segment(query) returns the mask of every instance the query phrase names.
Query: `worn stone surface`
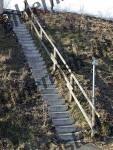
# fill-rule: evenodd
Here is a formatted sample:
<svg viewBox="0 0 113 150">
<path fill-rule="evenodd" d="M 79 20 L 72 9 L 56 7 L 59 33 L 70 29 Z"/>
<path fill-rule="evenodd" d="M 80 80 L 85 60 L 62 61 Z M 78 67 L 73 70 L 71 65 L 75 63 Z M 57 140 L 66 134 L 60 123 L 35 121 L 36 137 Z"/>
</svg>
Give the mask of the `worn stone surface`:
<svg viewBox="0 0 113 150">
<path fill-rule="evenodd" d="M 72 141 L 77 139 L 75 138 L 73 138 L 72 133 L 76 132 L 76 129 L 73 124 L 73 120 L 72 120 L 68 111 L 66 110 L 68 109 L 66 105 L 65 107 L 65 102 L 58 93 L 53 82 L 51 82 L 51 81 L 46 68 L 45 63 L 43 60 L 43 59 L 37 49 L 37 48 L 34 43 L 31 36 L 24 25 L 19 25 L 19 26 L 15 28 L 15 31 L 19 40 L 19 41 L 22 46 L 26 57 L 30 68 L 33 76 L 35 80 L 37 85 L 38 85 L 39 89 L 41 89 L 42 95 L 43 98 L 48 105 L 49 109 L 49 114 L 52 120 L 54 125 L 56 126 L 56 130 L 58 134 L 58 138 L 62 140 L 68 141 Z M 23 40 L 24 38 L 24 42 Z"/>
<path fill-rule="evenodd" d="M 68 118 L 62 118 L 60 119 L 53 119 L 53 122 L 55 126 L 59 126 L 72 125 L 74 123 L 72 119 Z"/>
<path fill-rule="evenodd" d="M 34 78 L 41 92 L 44 99 L 44 100 L 48 98 L 47 102 L 49 106 L 48 108 L 49 108 L 50 115 L 52 119 L 53 123 L 56 128 L 57 133 L 60 140 L 66 141 L 67 147 L 64 149 L 70 150 L 70 148 L 76 150 L 74 149 L 85 150 L 98 150 L 98 149 L 95 145 L 91 144 L 88 144 L 80 148 L 77 148 L 75 143 L 77 143 L 74 141 L 78 141 L 81 138 L 78 133 L 73 121 L 70 116 L 68 110 L 67 112 L 68 108 L 65 104 L 64 100 L 57 97 L 55 96 L 59 94 L 58 93 L 54 84 L 52 83 L 51 82 L 49 78 L 45 76 L 44 72 L 41 70 L 44 69 L 47 73 L 46 68 L 46 67 L 41 56 L 37 51 L 37 47 L 35 45 L 31 36 L 26 28 L 24 24 L 21 24 L 19 19 L 17 16 L 17 19 L 19 26 L 16 26 L 14 29 L 16 33 L 20 43 L 22 45 L 23 49 L 23 50 L 28 61 L 28 63 L 34 76 Z M 73 146 L 68 146 L 68 144 L 70 144 Z M 41 61 L 42 63 L 39 62 Z M 43 79 L 44 77 L 44 81 Z M 45 97 L 46 95 L 46 98 Z"/>
<path fill-rule="evenodd" d="M 63 112 L 67 110 L 69 108 L 65 105 L 55 105 L 57 106 L 52 106 L 48 108 L 51 112 Z"/>
</svg>

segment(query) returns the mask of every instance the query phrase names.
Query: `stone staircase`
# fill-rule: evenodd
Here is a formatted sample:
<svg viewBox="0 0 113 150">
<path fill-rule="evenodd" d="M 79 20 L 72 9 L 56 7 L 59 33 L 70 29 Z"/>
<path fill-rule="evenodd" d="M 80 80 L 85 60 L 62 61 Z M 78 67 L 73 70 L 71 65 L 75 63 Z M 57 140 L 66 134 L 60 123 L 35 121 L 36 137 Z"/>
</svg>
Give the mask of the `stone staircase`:
<svg viewBox="0 0 113 150">
<path fill-rule="evenodd" d="M 17 24 L 14 26 L 14 32 L 16 33 L 18 40 L 22 47 L 26 58 L 31 69 L 32 75 L 33 76 L 38 87 L 41 92 L 43 99 L 47 104 L 48 105 L 48 109 L 49 115 L 52 120 L 52 122 L 55 127 L 56 132 L 57 136 L 60 141 L 68 142 L 72 142 L 74 143 L 76 141 L 80 142 L 82 138 L 82 134 L 81 133 L 77 128 L 74 123 L 73 119 L 71 118 L 70 113 L 63 97 L 62 97 L 58 94 L 58 90 L 50 77 L 46 68 L 46 65 L 32 38 L 25 24 L 21 24 L 20 20 L 18 16 L 16 16 L 16 20 L 18 23 L 18 27 Z"/>
<path fill-rule="evenodd" d="M 18 15 L 13 14 L 11 17 L 12 20 L 14 24 L 14 32 L 16 33 L 18 40 L 21 45 L 30 68 L 32 73 L 32 75 L 34 78 L 38 88 L 41 92 L 43 99 L 48 106 L 48 109 L 49 115 L 55 128 L 57 137 L 59 141 L 63 142 L 66 144 L 65 147 L 66 150 L 77 150 L 75 149 L 82 150 L 99 150 L 99 149 L 96 145 L 92 144 L 93 143 L 83 145 L 83 141 L 82 143 L 83 138 L 82 133 L 76 126 L 73 119 L 71 117 L 68 107 L 65 103 L 65 100 L 58 94 L 58 90 L 49 74 L 47 70 L 46 65 L 38 49 L 35 44 L 31 35 L 30 34 L 28 29 L 27 29 L 25 24 L 21 22 L 20 17 L 19 19 Z"/>
</svg>

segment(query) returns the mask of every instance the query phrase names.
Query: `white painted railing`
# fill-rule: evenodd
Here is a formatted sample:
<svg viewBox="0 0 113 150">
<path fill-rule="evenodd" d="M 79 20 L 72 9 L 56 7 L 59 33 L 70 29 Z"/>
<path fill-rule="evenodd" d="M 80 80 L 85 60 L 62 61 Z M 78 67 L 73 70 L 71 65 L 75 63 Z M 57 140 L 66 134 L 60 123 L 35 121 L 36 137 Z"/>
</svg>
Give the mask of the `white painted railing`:
<svg viewBox="0 0 113 150">
<path fill-rule="evenodd" d="M 31 17 L 30 21 L 31 23 L 31 27 L 35 32 L 39 39 L 42 45 L 46 51 L 53 63 L 53 71 L 54 71 L 58 68 L 60 72 L 64 78 L 66 83 L 66 85 L 69 91 L 70 95 L 70 102 L 72 99 L 73 98 L 76 103 L 81 111 L 86 120 L 88 124 L 92 131 L 93 129 L 92 122 L 88 114 L 87 114 L 77 98 L 75 94 L 73 88 L 74 90 L 73 83 L 77 85 L 77 86 L 80 90 L 83 95 L 89 104 L 89 105 L 93 111 L 94 111 L 98 118 L 99 117 L 100 117 L 98 112 L 96 110 L 90 99 L 77 79 L 70 69 L 62 55 L 61 55 L 59 51 L 56 47 L 55 45 L 44 30 L 43 28 L 37 19 L 34 15 L 30 7 L 29 8 L 29 9 L 31 13 Z M 44 40 L 46 40 L 51 46 L 53 50 L 54 51 L 50 52 L 50 49 L 46 47 L 48 46 L 46 45 Z M 66 71 L 67 73 L 68 71 L 68 75 L 68 76 L 67 76 L 63 69 L 62 70 L 62 66 L 59 63 L 59 59 L 65 67 Z M 27 2 L 28 6 L 30 5 Z M 69 75 L 70 77 L 70 80 L 69 77 L 68 78 Z"/>
</svg>

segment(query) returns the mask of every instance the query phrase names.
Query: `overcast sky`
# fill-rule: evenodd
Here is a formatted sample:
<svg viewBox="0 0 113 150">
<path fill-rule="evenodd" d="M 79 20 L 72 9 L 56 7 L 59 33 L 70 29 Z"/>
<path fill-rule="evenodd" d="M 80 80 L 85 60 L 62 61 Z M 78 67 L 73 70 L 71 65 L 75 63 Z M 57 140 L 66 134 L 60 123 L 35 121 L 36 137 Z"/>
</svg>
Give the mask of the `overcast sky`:
<svg viewBox="0 0 113 150">
<path fill-rule="evenodd" d="M 60 4 L 55 4 L 55 9 L 65 10 L 70 11 L 81 13 L 85 13 L 97 16 L 109 18 L 113 18 L 113 0 L 64 0 L 63 2 L 62 0 Z M 14 5 L 17 3 L 22 11 L 23 7 L 24 9 L 24 5 L 23 1 L 25 0 L 4 0 L 4 4 L 6 8 L 14 9 Z M 41 0 L 28 0 L 29 4 L 31 5 L 35 2 L 41 2 Z M 51 0 L 46 0 L 48 7 L 50 7 L 50 3 L 48 2 Z M 54 0 L 55 2 L 57 1 L 55 0 Z"/>
</svg>

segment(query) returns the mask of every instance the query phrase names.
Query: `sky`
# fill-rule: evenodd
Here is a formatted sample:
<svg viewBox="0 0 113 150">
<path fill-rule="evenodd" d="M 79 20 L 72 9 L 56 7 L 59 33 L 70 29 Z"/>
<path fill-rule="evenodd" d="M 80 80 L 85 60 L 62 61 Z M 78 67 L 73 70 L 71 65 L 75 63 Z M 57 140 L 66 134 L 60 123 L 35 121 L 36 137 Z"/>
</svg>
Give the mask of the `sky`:
<svg viewBox="0 0 113 150">
<path fill-rule="evenodd" d="M 71 12 L 75 12 L 79 13 L 88 14 L 101 17 L 106 18 L 113 18 L 113 0 L 64 0 L 63 2 L 62 0 L 60 4 L 56 4 L 55 2 L 55 5 L 54 9 L 61 10 L 66 10 Z M 17 4 L 18 4 L 20 9 L 22 10 L 24 9 L 24 5 L 23 1 L 25 0 L 4 0 L 4 4 L 5 8 L 13 9 L 15 8 L 14 5 Z M 41 2 L 41 0 L 28 0 L 29 4 L 32 6 L 33 3 L 39 1 L 37 2 Z M 49 1 L 51 0 L 46 0 L 48 7 L 49 9 L 50 5 L 50 2 Z M 54 0 L 55 1 L 56 3 L 56 0 Z"/>
</svg>

